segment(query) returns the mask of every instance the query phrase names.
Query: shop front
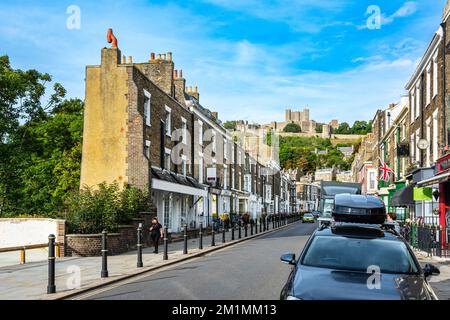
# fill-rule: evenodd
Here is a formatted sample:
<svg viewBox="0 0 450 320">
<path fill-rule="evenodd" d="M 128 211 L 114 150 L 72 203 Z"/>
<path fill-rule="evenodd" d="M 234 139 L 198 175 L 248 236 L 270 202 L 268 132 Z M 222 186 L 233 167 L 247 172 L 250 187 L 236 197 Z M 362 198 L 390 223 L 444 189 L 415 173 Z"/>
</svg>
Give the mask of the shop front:
<svg viewBox="0 0 450 320">
<path fill-rule="evenodd" d="M 432 191 L 433 198 L 437 198 L 439 200 L 438 204 L 438 208 L 436 208 L 435 212 L 439 217 L 439 224 L 441 228 L 445 232 L 442 232 L 442 240 L 445 244 L 449 243 L 450 237 L 449 231 L 450 221 L 450 154 L 447 155 L 437 160 L 436 164 L 437 163 L 435 172 L 436 174 L 432 177 L 421 181 L 417 184 L 422 187 L 431 186 L 435 186 Z"/>
</svg>

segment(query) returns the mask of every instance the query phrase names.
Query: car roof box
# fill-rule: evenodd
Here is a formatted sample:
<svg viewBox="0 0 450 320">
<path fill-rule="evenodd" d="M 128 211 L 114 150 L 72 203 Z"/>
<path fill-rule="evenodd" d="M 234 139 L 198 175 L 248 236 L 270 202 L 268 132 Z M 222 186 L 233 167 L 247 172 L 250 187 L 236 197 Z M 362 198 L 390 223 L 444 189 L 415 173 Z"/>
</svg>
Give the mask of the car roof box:
<svg viewBox="0 0 450 320">
<path fill-rule="evenodd" d="M 332 214 L 335 221 L 340 222 L 362 223 L 371 224 L 384 224 L 386 217 L 386 211 L 384 203 L 378 198 L 373 196 L 346 194 L 340 194 L 335 196 L 334 208 Z"/>
</svg>

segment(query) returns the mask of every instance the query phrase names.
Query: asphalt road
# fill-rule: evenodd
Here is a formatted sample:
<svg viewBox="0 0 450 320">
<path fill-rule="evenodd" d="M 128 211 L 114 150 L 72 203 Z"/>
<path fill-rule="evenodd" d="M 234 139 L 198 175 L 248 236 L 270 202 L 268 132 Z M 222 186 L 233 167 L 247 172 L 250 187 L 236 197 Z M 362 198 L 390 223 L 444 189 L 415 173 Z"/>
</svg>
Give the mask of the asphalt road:
<svg viewBox="0 0 450 320">
<path fill-rule="evenodd" d="M 278 299 L 282 287 L 287 279 L 291 267 L 281 262 L 279 258 L 283 253 L 288 252 L 300 253 L 310 235 L 317 227 L 317 223 L 311 224 L 296 223 L 285 229 L 220 250 L 182 264 L 120 284 L 81 297 L 85 299 L 123 300 L 159 300 L 173 299 L 178 300 L 213 300 Z"/>
</svg>

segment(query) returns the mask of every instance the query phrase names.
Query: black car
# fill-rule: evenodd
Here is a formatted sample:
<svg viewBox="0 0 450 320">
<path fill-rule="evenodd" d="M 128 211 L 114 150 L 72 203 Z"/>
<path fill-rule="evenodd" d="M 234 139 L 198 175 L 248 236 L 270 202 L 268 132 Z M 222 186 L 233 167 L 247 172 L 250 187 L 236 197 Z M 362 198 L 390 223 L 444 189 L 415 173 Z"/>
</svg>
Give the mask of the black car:
<svg viewBox="0 0 450 320">
<path fill-rule="evenodd" d="M 428 277 L 435 274 L 439 274 L 439 270 L 429 263 L 422 269 L 409 245 L 391 226 L 380 223 L 384 207 L 377 198 L 364 196 L 347 196 L 347 198 L 336 199 L 333 217 L 338 220 L 315 231 L 308 241 L 298 259 L 291 252 L 280 257 L 282 261 L 294 266 L 286 284 L 281 291 L 280 298 L 288 300 L 339 300 L 346 299 L 355 300 L 366 299 L 385 300 L 398 299 L 433 300 L 437 298 L 428 282 Z M 352 219 L 359 222 L 351 223 Z"/>
</svg>

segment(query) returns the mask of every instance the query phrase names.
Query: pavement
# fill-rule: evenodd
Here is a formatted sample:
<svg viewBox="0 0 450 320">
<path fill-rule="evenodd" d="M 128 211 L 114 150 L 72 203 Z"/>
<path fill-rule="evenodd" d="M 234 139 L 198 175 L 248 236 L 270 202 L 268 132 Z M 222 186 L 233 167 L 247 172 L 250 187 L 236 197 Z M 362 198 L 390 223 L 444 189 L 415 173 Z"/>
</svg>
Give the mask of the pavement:
<svg viewBox="0 0 450 320">
<path fill-rule="evenodd" d="M 136 268 L 137 254 L 136 250 L 119 255 L 108 257 L 108 264 L 109 278 L 100 278 L 101 266 L 101 257 L 66 257 L 56 259 L 56 274 L 55 278 L 56 294 L 47 294 L 48 268 L 47 261 L 32 262 L 22 265 L 16 265 L 0 267 L 0 300 L 18 299 L 25 300 L 60 299 L 74 294 L 78 294 L 90 289 L 103 286 L 116 281 L 121 281 L 133 276 L 169 266 L 182 261 L 200 256 L 227 246 L 261 236 L 260 232 L 252 237 L 249 229 L 247 239 L 242 228 L 242 239 L 238 240 L 238 231 L 235 231 L 235 240 L 231 242 L 231 232 L 226 233 L 225 243 L 223 243 L 221 233 L 215 235 L 216 246 L 211 247 L 211 236 L 204 236 L 203 241 L 203 250 L 198 250 L 198 239 L 188 239 L 188 254 L 183 254 L 184 242 L 176 242 L 169 244 L 169 260 L 163 260 L 163 246 L 160 246 L 159 254 L 153 254 L 153 248 L 143 248 L 143 268 Z M 280 226 L 279 230 L 289 227 L 289 226 Z M 274 232 L 271 224 L 269 233 Z"/>
<path fill-rule="evenodd" d="M 418 259 L 419 263 L 423 266 L 428 263 L 432 264 L 439 268 L 441 274 L 432 276 L 429 278 L 429 282 L 434 291 L 440 300 L 450 300 L 450 258 L 442 258 L 434 256 L 433 257 L 429 257 L 426 252 L 421 251 L 414 249 L 415 254 Z"/>
</svg>

